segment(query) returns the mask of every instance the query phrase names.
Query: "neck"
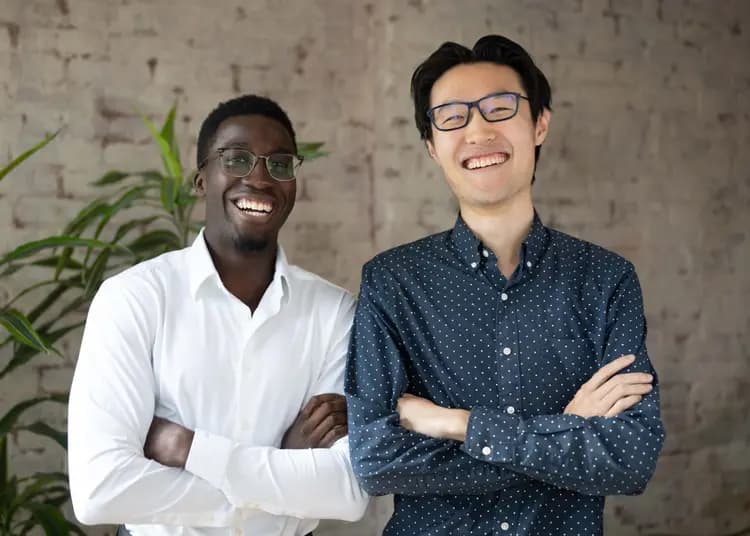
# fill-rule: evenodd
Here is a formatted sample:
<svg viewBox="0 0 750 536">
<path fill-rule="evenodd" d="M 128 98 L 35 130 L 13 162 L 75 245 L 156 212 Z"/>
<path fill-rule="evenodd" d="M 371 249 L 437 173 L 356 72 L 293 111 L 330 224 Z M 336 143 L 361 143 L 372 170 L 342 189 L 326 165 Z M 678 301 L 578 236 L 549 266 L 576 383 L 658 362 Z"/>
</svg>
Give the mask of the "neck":
<svg viewBox="0 0 750 536">
<path fill-rule="evenodd" d="M 507 278 L 510 278 L 518 265 L 521 245 L 528 234 L 533 223 L 534 211 L 529 189 L 527 195 L 521 195 L 503 204 L 489 207 L 461 206 L 461 215 L 467 225 L 480 239 L 484 245 L 488 247 L 495 253 L 501 273 Z"/>
<path fill-rule="evenodd" d="M 253 312 L 257 308 L 265 291 L 270 284 L 274 275 L 278 246 L 275 240 L 262 249 L 247 251 L 240 250 L 233 244 L 215 244 L 215 241 L 206 236 L 206 243 L 216 270 L 225 288 L 249 307 Z"/>
</svg>

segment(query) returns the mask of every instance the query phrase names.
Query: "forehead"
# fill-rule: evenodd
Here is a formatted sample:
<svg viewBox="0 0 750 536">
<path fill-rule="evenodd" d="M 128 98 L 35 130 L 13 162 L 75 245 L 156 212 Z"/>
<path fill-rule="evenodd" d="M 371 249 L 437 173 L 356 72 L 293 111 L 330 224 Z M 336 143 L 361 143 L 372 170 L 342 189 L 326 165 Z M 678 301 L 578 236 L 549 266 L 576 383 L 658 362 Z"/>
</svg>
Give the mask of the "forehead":
<svg viewBox="0 0 750 536">
<path fill-rule="evenodd" d="M 433 85 L 430 96 L 430 105 L 434 106 L 451 101 L 473 101 L 481 98 L 491 93 L 502 91 L 509 91 L 523 93 L 523 88 L 520 77 L 517 72 L 508 66 L 487 62 L 461 64 L 451 68 L 442 75 Z"/>
<path fill-rule="evenodd" d="M 232 146 L 242 146 L 261 153 L 266 151 L 284 149 L 294 152 L 294 144 L 291 136 L 287 129 L 278 121 L 263 115 L 254 114 L 229 117 L 221 122 L 214 137 L 213 148 Z"/>
</svg>

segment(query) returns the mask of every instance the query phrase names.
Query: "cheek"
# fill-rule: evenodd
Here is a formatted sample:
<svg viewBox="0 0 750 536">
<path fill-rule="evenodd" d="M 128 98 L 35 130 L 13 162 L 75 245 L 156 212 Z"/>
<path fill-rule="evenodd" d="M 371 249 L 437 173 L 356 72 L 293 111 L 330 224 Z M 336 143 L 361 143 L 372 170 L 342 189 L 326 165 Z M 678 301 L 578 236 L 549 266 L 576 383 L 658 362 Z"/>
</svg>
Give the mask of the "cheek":
<svg viewBox="0 0 750 536">
<path fill-rule="evenodd" d="M 454 165 L 454 156 L 458 147 L 459 141 L 455 136 L 451 136 L 446 133 L 443 135 L 435 136 L 433 141 L 434 157 L 433 157 L 441 167 L 451 166 Z"/>
</svg>

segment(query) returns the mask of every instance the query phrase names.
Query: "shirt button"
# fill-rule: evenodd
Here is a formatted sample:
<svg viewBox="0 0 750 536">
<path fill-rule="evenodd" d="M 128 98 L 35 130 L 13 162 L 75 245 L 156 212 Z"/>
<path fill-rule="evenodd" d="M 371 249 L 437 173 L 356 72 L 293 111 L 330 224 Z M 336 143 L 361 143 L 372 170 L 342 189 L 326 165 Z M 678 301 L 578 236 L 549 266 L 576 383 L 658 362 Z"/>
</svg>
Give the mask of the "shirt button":
<svg viewBox="0 0 750 536">
<path fill-rule="evenodd" d="M 489 252 L 485 249 L 482 250 L 482 254 L 485 258 L 489 257 Z"/>
<path fill-rule="evenodd" d="M 509 356 L 512 352 L 511 348 L 507 347 L 506 346 L 503 350 L 503 354 L 506 356 Z"/>
<path fill-rule="evenodd" d="M 469 265 L 473 268 L 476 268 L 478 264 L 477 262 L 473 262 Z"/>
<path fill-rule="evenodd" d="M 531 261 L 527 261 L 526 264 L 527 267 L 530 268 L 532 267 L 532 263 Z"/>
<path fill-rule="evenodd" d="M 501 299 L 502 301 L 506 301 L 508 300 L 508 296 L 507 293 L 502 293 L 501 295 Z"/>
<path fill-rule="evenodd" d="M 513 406 L 509 406 L 506 408 L 506 412 L 511 415 L 515 413 L 515 409 Z"/>
<path fill-rule="evenodd" d="M 500 526 L 501 530 L 506 531 L 508 531 L 510 527 L 509 523 L 505 522 L 502 522 Z"/>
<path fill-rule="evenodd" d="M 486 456 L 489 456 L 491 453 L 491 448 L 488 446 L 486 446 L 482 448 L 482 454 Z"/>
</svg>

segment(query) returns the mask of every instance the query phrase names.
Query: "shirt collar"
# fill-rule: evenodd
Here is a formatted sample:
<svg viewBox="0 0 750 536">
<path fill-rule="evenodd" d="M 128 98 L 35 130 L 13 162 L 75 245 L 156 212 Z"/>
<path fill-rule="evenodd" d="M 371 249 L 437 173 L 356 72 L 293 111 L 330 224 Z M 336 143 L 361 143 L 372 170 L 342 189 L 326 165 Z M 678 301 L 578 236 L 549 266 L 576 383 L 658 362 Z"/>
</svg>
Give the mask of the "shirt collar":
<svg viewBox="0 0 750 536">
<path fill-rule="evenodd" d="M 526 238 L 523 243 L 524 251 L 524 255 L 523 259 L 524 265 L 524 269 L 536 266 L 540 263 L 549 243 L 549 230 L 543 224 L 538 214 L 535 209 L 533 222 L 530 230 Z"/>
<path fill-rule="evenodd" d="M 201 288 L 208 280 L 213 279 L 218 285 L 222 285 L 221 281 L 212 259 L 206 243 L 204 234 L 205 228 L 203 228 L 195 239 L 188 252 L 188 263 L 190 290 L 193 299 L 197 299 Z M 270 287 L 281 282 L 281 297 L 288 299 L 291 298 L 290 269 L 285 252 L 279 244 L 276 258 L 274 275 Z"/>
<path fill-rule="evenodd" d="M 460 257 L 472 268 L 476 268 L 480 265 L 482 258 L 482 251 L 484 247 L 481 241 L 471 230 L 459 214 L 449 237 Z M 521 264 L 521 270 L 525 270 L 538 264 L 546 250 L 549 239 L 549 231 L 543 224 L 535 210 L 531 228 L 522 244 L 519 257 Z"/>
</svg>

